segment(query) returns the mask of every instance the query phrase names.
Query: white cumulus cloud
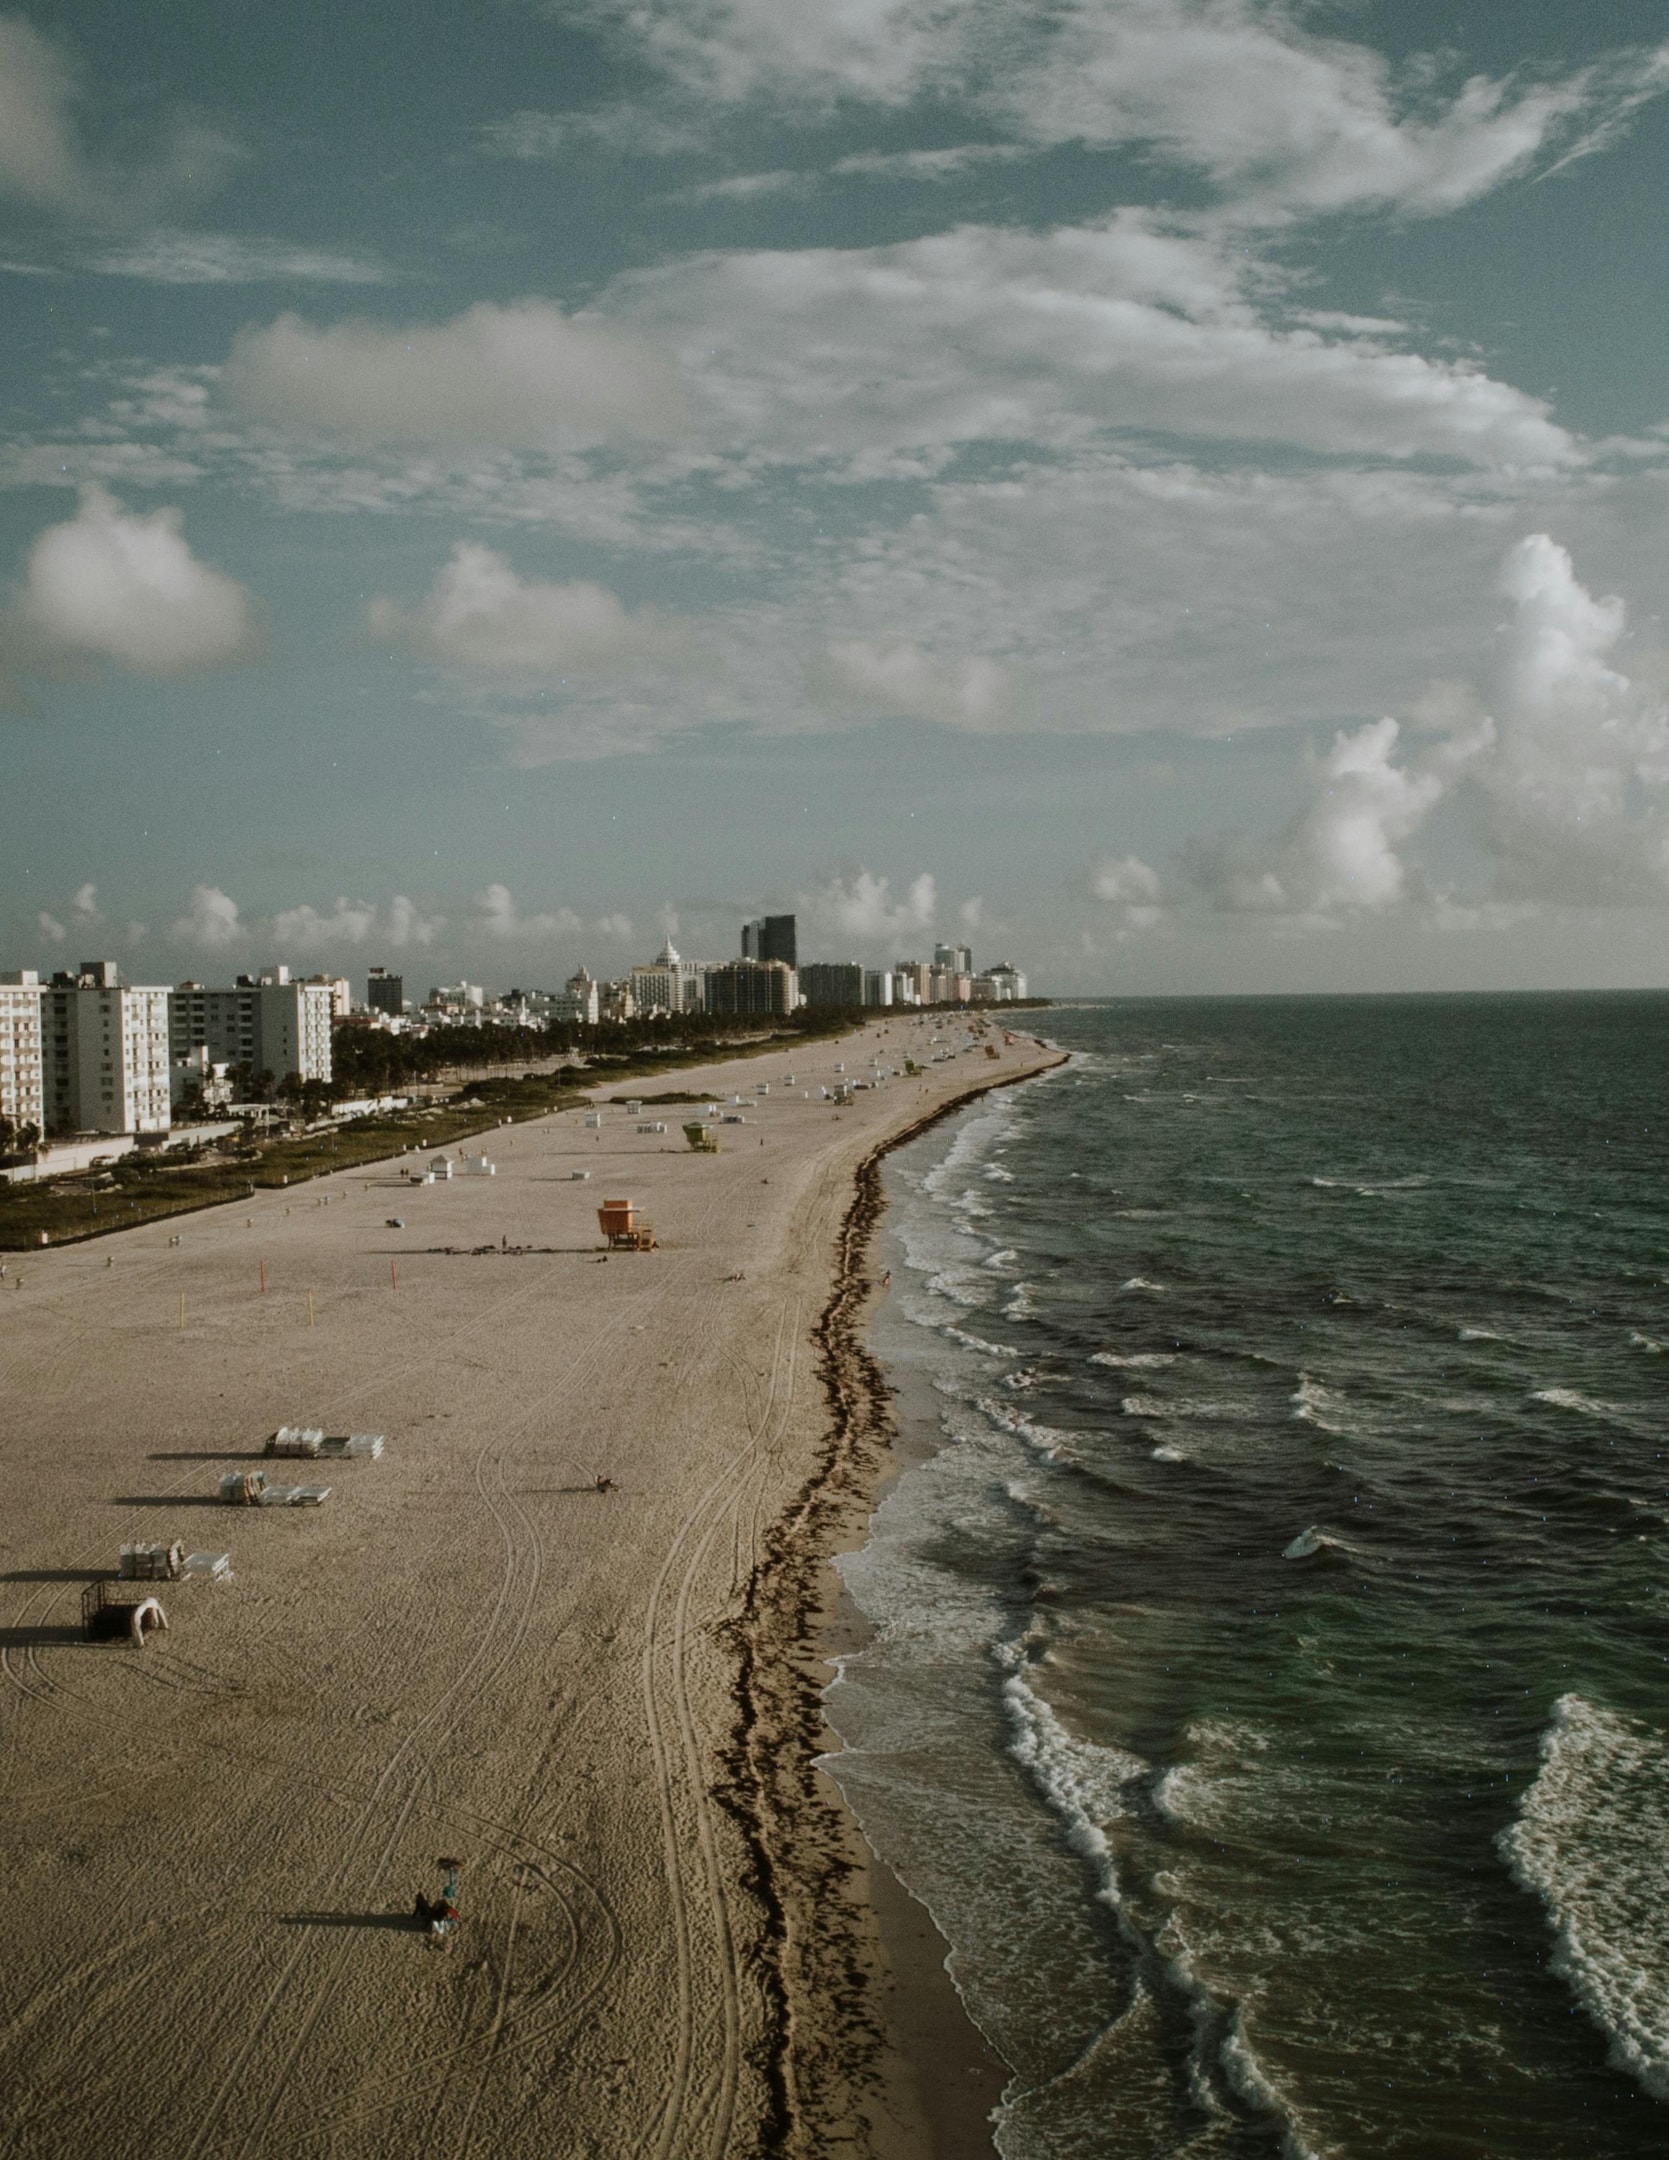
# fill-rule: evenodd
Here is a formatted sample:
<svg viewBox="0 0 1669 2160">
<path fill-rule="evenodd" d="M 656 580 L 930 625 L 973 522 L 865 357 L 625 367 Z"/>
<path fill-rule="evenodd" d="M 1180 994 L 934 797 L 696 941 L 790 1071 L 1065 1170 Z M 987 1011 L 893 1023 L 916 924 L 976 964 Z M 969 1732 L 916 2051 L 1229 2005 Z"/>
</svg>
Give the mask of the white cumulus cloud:
<svg viewBox="0 0 1669 2160">
<path fill-rule="evenodd" d="M 171 925 L 172 936 L 179 942 L 209 952 L 222 952 L 242 942 L 247 934 L 236 901 L 221 888 L 204 882 L 193 887 L 188 912 Z"/>
<path fill-rule="evenodd" d="M 422 601 L 412 608 L 385 597 L 369 602 L 366 625 L 373 636 L 395 640 L 432 659 L 486 674 L 540 676 L 624 666 L 639 662 L 678 665 L 695 657 L 694 641 L 685 624 L 652 608 L 628 610 L 611 591 L 590 581 L 555 583 L 521 579 L 504 556 L 477 543 L 459 543 Z"/>
<path fill-rule="evenodd" d="M 478 913 L 476 928 L 496 941 L 539 941 L 572 940 L 586 933 L 616 940 L 627 940 L 634 934 L 630 917 L 617 913 L 606 915 L 588 924 L 571 908 L 525 913 L 518 909 L 509 887 L 496 881 L 475 897 Z"/>
<path fill-rule="evenodd" d="M 131 513 L 98 484 L 83 487 L 77 515 L 40 533 L 29 554 L 23 586 L 0 625 L 0 640 L 13 651 L 15 666 L 48 668 L 79 659 L 107 659 L 140 673 L 166 677 L 246 661 L 261 649 L 260 626 L 249 594 L 239 582 L 194 555 L 182 532 L 182 515 L 176 508 Z"/>
<path fill-rule="evenodd" d="M 919 873 L 902 896 L 894 898 L 889 878 L 863 868 L 830 877 L 818 887 L 799 896 L 798 907 L 811 926 L 813 934 L 869 946 L 897 946 L 931 928 L 937 904 L 936 880 L 930 872 Z"/>
<path fill-rule="evenodd" d="M 684 422 L 677 372 L 663 355 L 635 337 L 587 316 L 566 316 L 552 303 L 530 299 L 502 306 L 482 302 L 441 324 L 400 326 L 357 320 L 316 327 L 290 312 L 263 328 L 245 328 L 234 340 L 224 377 L 225 394 L 247 416 L 293 428 L 327 431 L 357 442 L 415 442 L 447 446 L 544 444 L 559 436 L 654 437 L 678 433 Z"/>
</svg>

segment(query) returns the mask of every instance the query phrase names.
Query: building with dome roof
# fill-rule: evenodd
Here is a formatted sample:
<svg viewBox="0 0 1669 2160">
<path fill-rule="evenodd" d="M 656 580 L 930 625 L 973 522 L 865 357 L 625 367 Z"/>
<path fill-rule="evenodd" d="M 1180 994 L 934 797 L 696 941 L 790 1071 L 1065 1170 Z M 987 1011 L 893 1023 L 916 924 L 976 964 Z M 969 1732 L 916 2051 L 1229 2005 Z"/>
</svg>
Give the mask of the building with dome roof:
<svg viewBox="0 0 1669 2160">
<path fill-rule="evenodd" d="M 703 964 L 683 960 L 669 938 L 653 962 L 631 968 L 630 981 L 636 1012 L 674 1014 L 704 1011 L 707 968 Z"/>
</svg>

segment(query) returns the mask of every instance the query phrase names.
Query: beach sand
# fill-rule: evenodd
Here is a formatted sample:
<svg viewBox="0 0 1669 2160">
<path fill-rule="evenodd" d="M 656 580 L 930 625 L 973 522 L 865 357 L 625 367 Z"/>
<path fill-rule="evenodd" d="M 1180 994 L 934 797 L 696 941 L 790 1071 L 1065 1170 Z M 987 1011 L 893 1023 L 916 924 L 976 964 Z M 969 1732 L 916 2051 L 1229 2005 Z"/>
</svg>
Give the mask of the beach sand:
<svg viewBox="0 0 1669 2160">
<path fill-rule="evenodd" d="M 662 1139 L 616 1108 L 596 1134 L 573 1112 L 487 1136 L 497 1175 L 409 1187 L 389 1163 L 13 1262 L 0 1290 L 0 1838 L 7 1952 L 0 1964 L 0 2079 L 8 2154 L 65 2156 L 105 2142 L 127 2160 L 398 2155 L 955 2154 L 998 2074 L 961 2018 L 919 1909 L 880 1882 L 829 1781 L 812 1767 L 839 1583 L 822 1556 L 857 1537 L 889 1450 L 886 1389 L 863 1347 L 875 1148 L 958 1097 L 1055 1061 L 1026 1036 L 994 1060 L 971 1052 L 832 1108 L 797 1091 L 868 1069 L 859 1038 L 671 1074 L 669 1086 L 748 1098 L 716 1158 L 683 1153 L 676 1105 Z M 170 1629 L 143 1649 L 79 1640 L 80 1594 L 130 1540 L 230 1552 L 232 1579 L 161 1586 Z M 386 1434 L 382 1460 L 266 1464 L 276 1481 L 329 1484 L 322 1508 L 226 1509 L 214 1491 L 283 1421 Z M 661 1250 L 601 1257 L 595 1208 L 624 1194 L 655 1218 Z M 458 1857 L 461 1926 L 441 1943 L 409 1925 L 414 1893 L 439 1891 L 438 1855 Z M 889 1063 L 922 1050 L 929 1030 L 900 1019 L 867 1032 Z"/>
</svg>

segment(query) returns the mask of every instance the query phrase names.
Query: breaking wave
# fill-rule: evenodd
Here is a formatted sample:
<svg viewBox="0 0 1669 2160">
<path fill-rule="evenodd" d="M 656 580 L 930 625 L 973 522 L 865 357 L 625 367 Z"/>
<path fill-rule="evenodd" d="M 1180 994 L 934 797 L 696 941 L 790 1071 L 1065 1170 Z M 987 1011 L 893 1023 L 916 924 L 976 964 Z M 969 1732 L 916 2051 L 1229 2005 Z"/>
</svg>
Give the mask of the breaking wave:
<svg viewBox="0 0 1669 2160">
<path fill-rule="evenodd" d="M 1610 2043 L 1612 2059 L 1656 2098 L 1669 2099 L 1669 1752 L 1662 1735 L 1571 1694 L 1560 1697 L 1541 1743 L 1541 1770 L 1525 1797 L 1519 1818 L 1499 1839 L 1499 1849 L 1516 1879 L 1544 1902 L 1556 1932 L 1553 1966 Z"/>
</svg>

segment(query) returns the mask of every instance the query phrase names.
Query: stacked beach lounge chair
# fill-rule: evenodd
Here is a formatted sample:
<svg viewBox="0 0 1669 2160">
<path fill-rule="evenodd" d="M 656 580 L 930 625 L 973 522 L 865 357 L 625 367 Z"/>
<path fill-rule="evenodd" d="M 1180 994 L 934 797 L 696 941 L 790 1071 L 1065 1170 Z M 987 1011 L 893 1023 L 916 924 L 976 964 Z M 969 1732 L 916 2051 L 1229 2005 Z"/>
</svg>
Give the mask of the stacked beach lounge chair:
<svg viewBox="0 0 1669 2160">
<path fill-rule="evenodd" d="M 268 1483 L 265 1472 L 257 1470 L 252 1472 L 229 1472 L 220 1479 L 219 1498 L 224 1504 L 262 1507 L 319 1505 L 330 1496 L 331 1488 L 327 1486 L 273 1486 Z"/>
<path fill-rule="evenodd" d="M 385 1444 L 383 1435 L 370 1433 L 328 1435 L 322 1427 L 292 1425 L 280 1427 L 266 1442 L 264 1452 L 269 1456 L 303 1457 L 308 1459 L 329 1458 L 380 1458 Z"/>
</svg>

